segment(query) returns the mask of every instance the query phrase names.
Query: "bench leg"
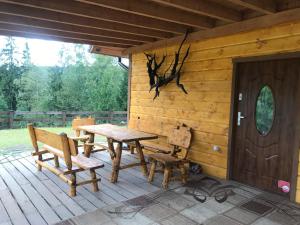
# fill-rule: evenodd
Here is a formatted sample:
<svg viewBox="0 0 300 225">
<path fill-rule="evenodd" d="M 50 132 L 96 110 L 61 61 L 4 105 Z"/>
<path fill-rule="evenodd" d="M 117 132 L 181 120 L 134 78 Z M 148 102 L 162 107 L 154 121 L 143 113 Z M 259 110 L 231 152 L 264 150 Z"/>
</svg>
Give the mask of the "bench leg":
<svg viewBox="0 0 300 225">
<path fill-rule="evenodd" d="M 97 181 L 93 181 L 92 186 L 93 184 L 93 191 L 95 192 L 99 191 L 98 182 Z M 94 169 L 92 169 L 90 170 L 91 178 L 92 180 L 96 180 L 96 173 Z"/>
<path fill-rule="evenodd" d="M 152 182 L 154 178 L 156 168 L 157 162 L 157 161 L 153 159 L 151 165 L 150 171 L 148 179 L 148 182 Z"/>
<path fill-rule="evenodd" d="M 169 166 L 165 166 L 164 172 L 164 176 L 162 184 L 163 188 L 166 189 L 168 188 L 168 184 L 170 179 L 171 169 Z"/>
<path fill-rule="evenodd" d="M 55 167 L 59 167 L 59 163 L 58 156 L 54 155 L 54 157 Z"/>
<path fill-rule="evenodd" d="M 70 196 L 72 197 L 76 196 L 76 174 L 74 173 L 71 174 L 71 179 L 70 192 Z"/>
<path fill-rule="evenodd" d="M 38 171 L 42 171 L 42 166 L 41 165 L 37 163 L 37 167 Z M 42 155 L 39 155 L 38 158 L 39 161 L 42 161 L 43 157 L 42 159 Z"/>
</svg>

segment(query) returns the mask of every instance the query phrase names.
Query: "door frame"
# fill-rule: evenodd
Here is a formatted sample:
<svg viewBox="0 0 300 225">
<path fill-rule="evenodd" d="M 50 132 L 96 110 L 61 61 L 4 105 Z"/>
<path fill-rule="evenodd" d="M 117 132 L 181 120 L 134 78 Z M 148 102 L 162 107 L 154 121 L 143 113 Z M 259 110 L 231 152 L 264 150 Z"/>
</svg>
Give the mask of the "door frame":
<svg viewBox="0 0 300 225">
<path fill-rule="evenodd" d="M 230 117 L 228 146 L 227 175 L 227 179 L 232 179 L 233 167 L 233 163 L 235 142 L 234 137 L 235 137 L 236 123 L 237 114 L 238 96 L 237 82 L 239 78 L 237 72 L 238 65 L 241 63 L 250 62 L 254 62 L 276 60 L 285 59 L 300 58 L 300 52 L 293 52 L 291 53 L 281 53 L 277 54 L 260 56 L 242 57 L 237 57 L 232 59 L 233 66 L 232 81 L 231 97 L 230 110 Z M 293 153 L 292 172 L 291 176 L 291 180 L 290 201 L 296 201 L 297 179 L 298 175 L 299 153 L 300 145 L 298 140 L 297 146 L 294 146 Z M 299 110 L 298 116 L 295 119 L 297 124 L 300 124 L 300 112 Z M 296 128 L 296 136 L 300 136 L 300 125 Z"/>
</svg>

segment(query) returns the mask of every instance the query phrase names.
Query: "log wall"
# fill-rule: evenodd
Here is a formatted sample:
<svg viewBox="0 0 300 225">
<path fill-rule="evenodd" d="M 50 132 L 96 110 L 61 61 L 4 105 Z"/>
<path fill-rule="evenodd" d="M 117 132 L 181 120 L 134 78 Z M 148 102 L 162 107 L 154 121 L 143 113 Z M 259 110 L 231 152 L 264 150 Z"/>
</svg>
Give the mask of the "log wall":
<svg viewBox="0 0 300 225">
<path fill-rule="evenodd" d="M 130 108 L 130 116 L 129 127 L 138 129 L 149 132 L 156 133 L 163 136 L 167 136 L 170 130 L 178 122 L 183 122 L 190 126 L 194 129 L 194 139 L 189 157 L 191 160 L 201 164 L 205 173 L 222 178 L 226 178 L 227 174 L 228 144 L 228 137 L 230 118 L 230 107 L 232 82 L 233 66 L 232 60 L 237 57 L 245 57 L 267 55 L 279 53 L 300 51 L 300 23 L 284 24 L 279 26 L 228 36 L 200 41 L 191 43 L 191 52 L 183 68 L 182 81 L 188 92 L 187 96 L 173 83 L 162 89 L 159 98 L 153 101 L 154 92 L 149 93 L 149 88 L 147 71 L 146 66 L 146 58 L 142 52 L 132 55 L 131 99 Z M 160 57 L 164 54 L 168 55 L 167 61 L 171 62 L 175 51 L 177 50 L 178 46 L 174 46 L 153 50 Z M 219 153 L 212 150 L 214 145 L 220 146 L 221 150 Z M 297 194 L 297 201 L 300 202 L 300 190 Z M 166 140 L 162 137 L 161 142 Z M 184 50 L 188 47 L 185 44 Z M 298 187 L 300 189 L 300 181 Z"/>
</svg>

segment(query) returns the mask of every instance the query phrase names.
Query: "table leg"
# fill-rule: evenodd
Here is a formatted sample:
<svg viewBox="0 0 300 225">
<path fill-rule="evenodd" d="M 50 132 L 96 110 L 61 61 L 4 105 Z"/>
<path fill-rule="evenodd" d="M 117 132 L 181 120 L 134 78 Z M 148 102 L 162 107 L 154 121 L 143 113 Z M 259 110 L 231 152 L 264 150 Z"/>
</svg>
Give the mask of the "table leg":
<svg viewBox="0 0 300 225">
<path fill-rule="evenodd" d="M 112 160 L 116 157 L 116 154 L 114 149 L 113 140 L 109 138 L 107 138 L 108 147 L 110 156 Z"/>
<path fill-rule="evenodd" d="M 120 166 L 122 151 L 122 142 L 118 142 L 115 152 L 115 156 L 112 161 L 112 170 L 111 181 L 112 183 L 116 183 L 118 179 L 119 169 L 120 171 Z"/>
<path fill-rule="evenodd" d="M 84 145 L 84 154 L 86 157 L 90 157 L 91 152 L 93 148 L 93 146 L 91 145 Z M 87 143 L 94 143 L 94 136 L 96 136 L 92 133 L 90 133 L 86 132 L 87 135 L 89 135 L 89 139 L 88 139 Z"/>
<path fill-rule="evenodd" d="M 141 167 L 142 171 L 145 176 L 148 176 L 148 171 L 146 163 L 143 152 L 141 145 L 139 141 L 134 142 L 136 143 L 136 150 L 140 158 Z"/>
</svg>

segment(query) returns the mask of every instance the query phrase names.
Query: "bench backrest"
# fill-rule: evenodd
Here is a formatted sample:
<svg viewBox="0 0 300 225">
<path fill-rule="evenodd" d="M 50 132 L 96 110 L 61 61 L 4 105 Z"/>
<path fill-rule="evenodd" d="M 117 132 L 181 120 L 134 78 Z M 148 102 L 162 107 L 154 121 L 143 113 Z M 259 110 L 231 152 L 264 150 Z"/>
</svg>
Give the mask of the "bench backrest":
<svg viewBox="0 0 300 225">
<path fill-rule="evenodd" d="M 73 119 L 72 124 L 72 129 L 75 130 L 76 134 L 76 136 L 79 136 L 80 134 L 80 130 L 78 128 L 79 126 L 90 125 L 95 125 L 96 123 L 95 118 L 89 117 L 85 118 L 75 117 L 77 118 Z"/>
<path fill-rule="evenodd" d="M 76 155 L 75 149 L 71 149 L 69 144 L 70 143 L 68 142 L 73 140 L 69 139 L 65 133 L 57 134 L 48 131 L 33 127 L 33 125 L 29 123 L 28 128 L 29 132 L 33 146 L 36 152 L 38 153 L 39 149 L 38 143 L 40 143 L 44 144 L 45 149 L 50 150 L 48 149 L 52 148 L 58 152 L 61 152 L 64 159 L 67 167 L 69 168 L 67 169 L 71 169 L 72 167 L 71 155 Z M 48 146 L 51 148 L 47 149 L 47 147 Z"/>
<path fill-rule="evenodd" d="M 184 148 L 186 151 L 184 158 L 186 158 L 187 154 L 191 144 L 192 136 L 192 132 L 191 128 L 183 124 L 181 124 L 176 127 L 176 128 L 172 130 L 170 135 L 168 137 L 168 142 L 169 144 L 174 146 L 174 151 L 175 151 L 181 148 Z"/>
</svg>

